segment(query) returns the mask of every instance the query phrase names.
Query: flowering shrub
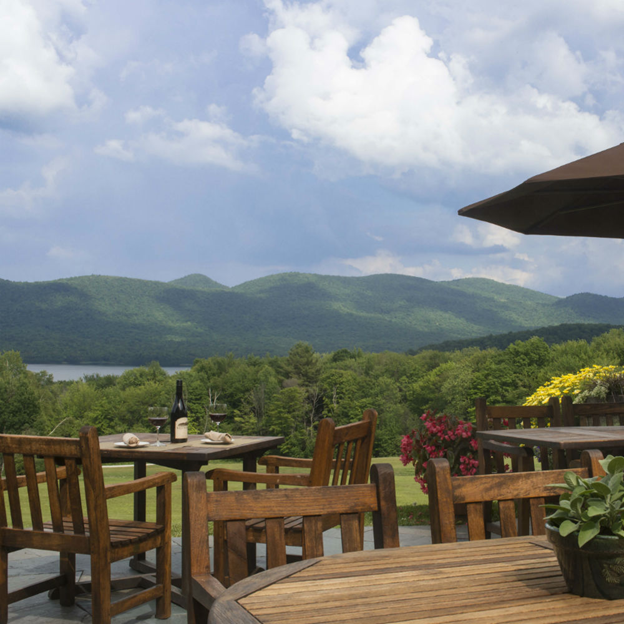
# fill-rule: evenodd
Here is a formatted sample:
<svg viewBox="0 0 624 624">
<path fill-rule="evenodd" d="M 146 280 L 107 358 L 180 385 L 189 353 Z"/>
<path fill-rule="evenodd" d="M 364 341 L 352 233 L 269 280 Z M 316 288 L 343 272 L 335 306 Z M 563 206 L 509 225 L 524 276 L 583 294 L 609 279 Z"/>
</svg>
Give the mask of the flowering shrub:
<svg viewBox="0 0 624 624">
<path fill-rule="evenodd" d="M 596 386 L 601 387 L 608 384 L 597 384 L 597 382 L 610 380 L 612 378 L 616 378 L 623 373 L 623 367 L 612 365 L 607 366 L 593 365 L 595 366 L 585 368 L 574 374 L 569 374 L 553 378 L 548 382 L 540 387 L 530 396 L 526 400 L 524 405 L 542 405 L 547 404 L 550 397 L 561 397 L 567 394 L 575 397 L 575 402 L 583 402 L 583 393 L 596 394 L 592 391 Z"/>
<path fill-rule="evenodd" d="M 437 415 L 431 411 L 427 411 L 421 417 L 416 429 L 402 438 L 400 458 L 404 466 L 412 463 L 415 467 L 415 479 L 424 493 L 428 493 L 425 474 L 429 458 L 444 457 L 449 461 L 452 475 L 471 475 L 476 473 L 478 465 L 476 457 L 478 445 L 474 434 L 475 428 L 473 424 L 445 414 Z"/>
</svg>

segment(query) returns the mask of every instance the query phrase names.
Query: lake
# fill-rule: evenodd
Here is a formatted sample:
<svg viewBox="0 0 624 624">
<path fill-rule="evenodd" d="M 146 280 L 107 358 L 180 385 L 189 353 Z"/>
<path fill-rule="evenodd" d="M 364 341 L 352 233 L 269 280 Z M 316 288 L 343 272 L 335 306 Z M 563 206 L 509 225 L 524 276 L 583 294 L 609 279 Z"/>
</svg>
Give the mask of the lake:
<svg viewBox="0 0 624 624">
<path fill-rule="evenodd" d="M 53 375 L 55 381 L 59 381 L 78 380 L 87 374 L 112 375 L 120 375 L 125 371 L 137 367 L 129 366 L 86 365 L 46 364 L 27 364 L 28 371 L 39 372 L 44 370 Z M 179 371 L 190 370 L 190 367 L 162 367 L 168 374 L 172 375 Z"/>
</svg>

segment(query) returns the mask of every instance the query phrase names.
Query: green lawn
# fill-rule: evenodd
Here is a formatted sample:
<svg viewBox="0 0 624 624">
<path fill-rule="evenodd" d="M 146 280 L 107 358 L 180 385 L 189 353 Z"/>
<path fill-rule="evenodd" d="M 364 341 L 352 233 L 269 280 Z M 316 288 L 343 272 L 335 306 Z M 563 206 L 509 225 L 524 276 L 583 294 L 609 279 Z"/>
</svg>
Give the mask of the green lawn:
<svg viewBox="0 0 624 624">
<path fill-rule="evenodd" d="M 423 494 L 414 479 L 414 471 L 412 466 L 403 467 L 398 457 L 373 459 L 373 463 L 391 463 L 395 473 L 397 500 L 399 508 L 399 525 L 428 524 L 428 505 L 427 496 Z M 121 519 L 133 519 L 133 495 L 112 499 L 108 501 L 109 517 Z M 179 478 L 172 486 L 172 532 L 175 537 L 181 534 L 181 494 L 182 484 L 179 471 L 175 471 Z M 105 480 L 108 485 L 133 480 L 133 466 L 104 465 Z M 155 520 L 155 489 L 147 493 L 147 520 Z M 242 462 L 233 461 L 219 462 L 210 462 L 210 469 L 219 467 L 242 470 Z M 46 505 L 48 495 L 43 483 L 40 488 L 44 520 L 49 520 L 49 510 Z M 25 487 L 21 491 L 23 511 L 28 509 L 28 499 Z M 147 475 L 170 469 L 148 465 Z M 241 489 L 241 484 L 231 483 L 229 489 Z M 283 472 L 299 472 L 293 469 L 282 469 Z M 27 511 L 24 519 L 30 518 Z M 212 481 L 207 481 L 209 488 Z"/>
</svg>

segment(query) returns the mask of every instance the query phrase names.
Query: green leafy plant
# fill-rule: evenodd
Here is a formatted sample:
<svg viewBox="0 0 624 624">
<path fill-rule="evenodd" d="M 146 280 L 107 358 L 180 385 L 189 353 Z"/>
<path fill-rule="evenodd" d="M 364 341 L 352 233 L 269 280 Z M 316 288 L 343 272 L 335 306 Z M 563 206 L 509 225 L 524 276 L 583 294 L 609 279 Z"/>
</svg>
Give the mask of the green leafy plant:
<svg viewBox="0 0 624 624">
<path fill-rule="evenodd" d="M 624 495 L 624 457 L 614 457 L 610 455 L 599 462 L 606 473 L 605 477 L 582 478 L 573 472 L 566 472 L 564 477 L 565 483 L 551 486 L 566 490 L 560 497 L 559 504 L 555 505 L 547 504 L 546 508 L 556 510 L 545 519 L 558 529 L 562 537 L 578 532 L 578 546 L 582 547 L 598 535 L 612 535 L 624 538 L 624 529 L 622 517 L 622 511 Z"/>
</svg>

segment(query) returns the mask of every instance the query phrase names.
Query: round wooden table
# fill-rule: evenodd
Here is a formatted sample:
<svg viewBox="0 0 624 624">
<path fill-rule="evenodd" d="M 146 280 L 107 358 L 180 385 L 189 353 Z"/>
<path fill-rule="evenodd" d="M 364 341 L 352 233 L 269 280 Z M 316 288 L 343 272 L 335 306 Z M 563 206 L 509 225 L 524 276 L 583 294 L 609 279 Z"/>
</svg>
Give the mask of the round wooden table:
<svg viewBox="0 0 624 624">
<path fill-rule="evenodd" d="M 521 537 L 357 552 L 314 559 L 284 566 L 247 578 L 226 590 L 213 605 L 209 619 L 210 624 L 355 624 L 451 624 L 504 622 L 510 624 L 587 622 L 606 623 L 624 622 L 624 601 L 593 600 L 568 594 L 555 555 L 544 537 Z"/>
</svg>

